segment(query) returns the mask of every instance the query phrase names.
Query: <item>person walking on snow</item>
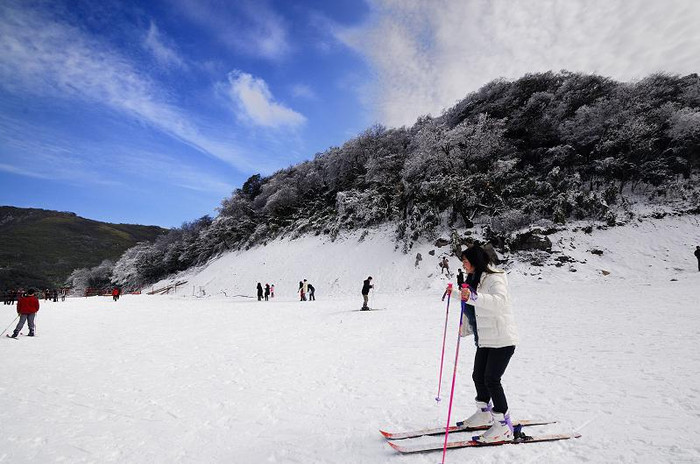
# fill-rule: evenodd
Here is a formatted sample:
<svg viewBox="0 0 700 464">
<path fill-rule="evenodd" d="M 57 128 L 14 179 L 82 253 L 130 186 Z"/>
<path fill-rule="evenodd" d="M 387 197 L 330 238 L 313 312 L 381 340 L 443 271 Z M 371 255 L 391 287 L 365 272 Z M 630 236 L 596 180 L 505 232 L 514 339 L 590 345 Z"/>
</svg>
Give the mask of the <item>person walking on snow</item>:
<svg viewBox="0 0 700 464">
<path fill-rule="evenodd" d="M 479 246 L 475 245 L 461 253 L 464 270 L 474 276 L 472 287 L 453 291 L 460 294 L 462 300 L 474 306 L 476 318 L 476 331 L 477 349 L 475 354 L 472 378 L 476 389 L 476 413 L 457 425 L 472 427 L 487 425 L 491 427 L 475 440 L 484 443 L 510 441 L 514 438 L 507 400 L 501 383 L 501 379 L 515 350 L 515 346 L 518 342 L 517 330 L 511 306 L 509 289 L 505 272 L 491 268 L 489 255 Z"/>
<path fill-rule="evenodd" d="M 270 287 L 270 297 L 273 298 L 274 298 L 274 294 L 275 286 L 273 283 Z"/>
<path fill-rule="evenodd" d="M 262 286 L 260 282 L 258 282 L 257 285 L 257 297 L 258 301 L 261 301 L 263 297 L 263 290 Z"/>
<path fill-rule="evenodd" d="M 362 310 L 369 310 L 368 303 L 369 297 L 368 297 L 370 289 L 374 286 L 371 284 L 372 278 L 370 275 L 366 280 L 363 281 L 362 293 L 363 297 L 363 305 L 361 309 Z"/>
<path fill-rule="evenodd" d="M 267 301 L 269 300 L 270 290 L 270 285 L 266 283 L 265 288 L 264 295 L 265 301 Z"/>
<path fill-rule="evenodd" d="M 299 288 L 298 292 L 300 295 L 300 301 L 306 301 L 306 298 L 304 290 L 304 284 L 301 280 L 299 283 Z"/>
<path fill-rule="evenodd" d="M 118 301 L 120 295 L 120 291 L 118 287 L 115 287 L 112 292 L 113 300 L 114 301 Z"/>
<path fill-rule="evenodd" d="M 309 297 L 309 301 L 315 301 L 315 289 L 311 283 L 308 284 Z"/>
<path fill-rule="evenodd" d="M 25 323 L 28 322 L 29 330 L 28 336 L 33 337 L 35 334 L 35 316 L 39 309 L 39 301 L 35 294 L 35 290 L 31 287 L 28 291 L 26 296 L 22 296 L 18 299 L 17 306 L 17 312 L 20 316 L 19 322 L 14 330 L 12 335 L 7 335 L 8 337 L 17 338 Z"/>
<path fill-rule="evenodd" d="M 696 250 L 695 250 L 694 254 L 698 261 L 698 271 L 700 271 L 700 246 L 696 246 Z"/>
<path fill-rule="evenodd" d="M 441 276 L 443 273 L 445 270 L 448 277 L 450 276 L 449 267 L 449 263 L 448 259 L 445 255 L 440 262 L 439 265 L 441 269 Z"/>
</svg>

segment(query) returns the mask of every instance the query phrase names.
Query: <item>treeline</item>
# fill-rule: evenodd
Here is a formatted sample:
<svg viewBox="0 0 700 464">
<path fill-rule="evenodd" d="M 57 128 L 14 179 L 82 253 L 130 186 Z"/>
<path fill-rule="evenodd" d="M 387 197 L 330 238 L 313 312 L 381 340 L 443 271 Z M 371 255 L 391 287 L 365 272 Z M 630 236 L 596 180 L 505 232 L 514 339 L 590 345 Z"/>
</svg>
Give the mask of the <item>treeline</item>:
<svg viewBox="0 0 700 464">
<path fill-rule="evenodd" d="M 682 77 L 656 73 L 636 83 L 622 83 L 597 75 L 551 72 L 527 75 L 515 81 L 496 80 L 475 91 L 439 117 L 421 117 L 413 126 L 394 129 L 375 126 L 339 147 L 334 147 L 316 155 L 314 159 L 280 171 L 268 177 L 253 176 L 221 204 L 216 218 L 204 217 L 175 229 L 151 243 L 142 243 L 128 250 L 113 267 L 111 279 L 122 286 L 140 286 L 203 262 L 227 250 L 249 247 L 286 234 L 324 234 L 334 237 L 341 231 L 364 228 L 389 222 L 396 224 L 396 240 L 407 249 L 419 237 L 430 237 L 446 228 L 472 227 L 475 223 L 489 226 L 493 232 L 507 233 L 545 219 L 561 224 L 571 219 L 595 218 L 614 224 L 619 206 L 633 195 L 664 203 L 678 200 L 699 203 L 697 180 L 700 152 L 700 78 L 695 74 Z"/>
</svg>

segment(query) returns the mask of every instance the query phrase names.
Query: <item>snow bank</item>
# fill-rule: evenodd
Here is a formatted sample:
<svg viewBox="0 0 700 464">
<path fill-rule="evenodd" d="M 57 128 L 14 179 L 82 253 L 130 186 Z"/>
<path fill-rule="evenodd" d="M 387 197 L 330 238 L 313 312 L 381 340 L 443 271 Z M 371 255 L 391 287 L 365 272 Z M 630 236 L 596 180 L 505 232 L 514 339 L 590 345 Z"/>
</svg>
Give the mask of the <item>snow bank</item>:
<svg viewBox="0 0 700 464">
<path fill-rule="evenodd" d="M 208 295 L 240 295 L 255 296 L 256 282 L 275 284 L 277 294 L 290 296 L 296 293 L 299 281 L 306 279 L 313 284 L 317 292 L 326 296 L 357 295 L 364 279 L 372 275 L 376 294 L 441 289 L 447 280 L 442 277 L 438 262 L 443 254 L 449 257 L 451 273 L 455 273 L 462 264 L 451 253 L 449 246 L 437 247 L 430 243 L 417 244 L 406 254 L 396 248 L 390 229 L 379 229 L 364 234 L 349 234 L 335 241 L 322 237 L 307 236 L 296 240 L 285 239 L 244 251 L 230 252 L 200 268 L 190 270 L 154 285 L 152 289 L 161 288 L 180 280 L 189 282 L 177 290 L 176 294 L 184 296 L 201 295 L 200 288 Z M 698 270 L 693 252 L 700 241 L 700 219 L 696 216 L 649 219 L 624 226 L 600 229 L 595 226 L 589 235 L 579 230 L 588 223 L 571 224 L 568 229 L 548 236 L 553 243 L 553 257 L 565 255 L 572 259 L 560 268 L 552 266 L 538 267 L 519 260 L 517 255 L 509 256 L 508 271 L 514 275 L 569 281 L 630 281 L 641 282 L 672 279 L 681 273 Z M 423 258 L 416 266 L 417 253 Z M 603 254 L 593 254 L 596 249 Z"/>
</svg>

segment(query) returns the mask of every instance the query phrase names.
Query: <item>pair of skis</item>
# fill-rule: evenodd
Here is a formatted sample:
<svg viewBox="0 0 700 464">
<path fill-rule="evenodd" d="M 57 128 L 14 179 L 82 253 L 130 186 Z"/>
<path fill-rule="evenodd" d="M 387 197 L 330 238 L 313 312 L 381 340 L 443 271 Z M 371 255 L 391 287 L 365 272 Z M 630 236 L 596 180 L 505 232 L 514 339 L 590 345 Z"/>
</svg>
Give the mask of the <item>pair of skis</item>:
<svg viewBox="0 0 700 464">
<path fill-rule="evenodd" d="M 524 434 L 521 430 L 524 427 L 548 425 L 557 421 L 539 421 L 523 420 L 514 424 L 515 432 L 515 439 L 512 441 L 507 441 L 491 443 L 482 443 L 472 440 L 464 440 L 448 441 L 446 448 L 450 449 L 470 447 L 493 446 L 508 444 L 513 444 L 532 443 L 563 440 L 575 438 L 579 438 L 581 434 L 556 434 L 540 435 L 532 437 Z M 401 432 L 391 432 L 380 430 L 380 433 L 388 440 L 400 440 L 428 436 L 442 435 L 446 432 L 445 428 L 440 427 Z M 442 450 L 446 444 L 439 442 L 424 444 L 400 445 L 389 441 L 389 444 L 392 448 L 401 453 L 415 453 Z M 449 433 L 458 432 L 467 432 L 482 431 L 488 429 L 488 426 L 477 427 L 455 426 L 449 426 Z"/>
</svg>

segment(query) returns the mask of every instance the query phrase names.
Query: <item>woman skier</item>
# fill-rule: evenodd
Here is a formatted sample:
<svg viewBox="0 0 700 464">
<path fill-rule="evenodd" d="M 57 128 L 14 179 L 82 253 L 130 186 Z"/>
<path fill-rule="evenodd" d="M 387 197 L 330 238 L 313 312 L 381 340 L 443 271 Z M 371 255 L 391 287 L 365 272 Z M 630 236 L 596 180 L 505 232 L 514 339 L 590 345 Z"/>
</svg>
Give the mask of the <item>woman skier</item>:
<svg viewBox="0 0 700 464">
<path fill-rule="evenodd" d="M 490 257 L 480 246 L 475 245 L 462 252 L 461 256 L 464 269 L 468 274 L 473 274 L 473 279 L 466 279 L 472 286 L 459 290 L 462 301 L 467 302 L 474 307 L 476 319 L 476 332 L 477 348 L 475 356 L 472 376 L 476 391 L 476 413 L 457 425 L 472 427 L 490 425 L 489 429 L 475 440 L 484 443 L 489 443 L 513 440 L 513 427 L 511 422 L 505 393 L 501 384 L 501 379 L 515 350 L 518 339 L 517 329 L 511 307 L 507 278 L 504 272 L 490 268 Z"/>
</svg>

